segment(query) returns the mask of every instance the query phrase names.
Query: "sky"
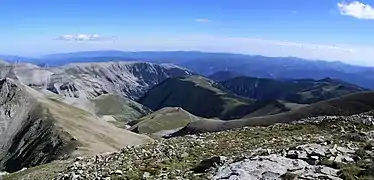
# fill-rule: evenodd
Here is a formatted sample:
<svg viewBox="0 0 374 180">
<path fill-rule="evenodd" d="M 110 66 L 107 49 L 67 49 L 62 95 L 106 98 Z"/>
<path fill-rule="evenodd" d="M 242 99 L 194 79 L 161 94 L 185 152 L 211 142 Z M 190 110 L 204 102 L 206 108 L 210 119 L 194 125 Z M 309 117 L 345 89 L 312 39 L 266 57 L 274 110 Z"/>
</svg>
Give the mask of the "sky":
<svg viewBox="0 0 374 180">
<path fill-rule="evenodd" d="M 305 58 L 338 61 L 354 64 L 374 66 L 374 0 L 363 0 L 359 1 L 341 0 L 187 0 L 67 0 L 61 1 L 41 0 L 0 0 L 0 54 L 9 54 L 23 56 L 38 56 L 55 53 L 95 50 L 111 50 L 140 51 L 161 50 L 165 51 L 180 50 L 194 50 L 214 52 L 225 52 L 272 56 L 293 56 Z"/>
</svg>

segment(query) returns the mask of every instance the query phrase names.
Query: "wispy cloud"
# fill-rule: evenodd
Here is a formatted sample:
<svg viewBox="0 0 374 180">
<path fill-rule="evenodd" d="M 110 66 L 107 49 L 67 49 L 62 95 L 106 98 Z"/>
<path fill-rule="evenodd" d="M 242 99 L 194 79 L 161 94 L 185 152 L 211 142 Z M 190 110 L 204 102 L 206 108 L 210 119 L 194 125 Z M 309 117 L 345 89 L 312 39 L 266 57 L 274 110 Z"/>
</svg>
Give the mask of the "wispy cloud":
<svg viewBox="0 0 374 180">
<path fill-rule="evenodd" d="M 203 23 L 207 23 L 212 22 L 212 20 L 205 18 L 199 18 L 195 19 L 195 22 Z"/>
<path fill-rule="evenodd" d="M 345 2 L 341 2 L 337 4 L 338 9 L 341 15 L 351 16 L 360 19 L 370 19 L 374 20 L 374 8 L 371 6 L 367 4 L 362 3 L 358 1 L 354 1 L 350 3 Z"/>
<path fill-rule="evenodd" d="M 67 35 L 62 35 L 57 38 L 57 40 L 68 41 L 98 41 L 111 40 L 114 38 L 105 37 L 95 34 L 65 34 Z"/>
<path fill-rule="evenodd" d="M 296 14 L 299 12 L 295 10 L 294 10 L 292 11 L 291 12 L 291 13 Z"/>
<path fill-rule="evenodd" d="M 329 50 L 334 51 L 349 52 L 353 52 L 355 51 L 351 48 L 346 48 L 339 45 L 327 45 L 317 44 L 303 43 L 291 42 L 283 41 L 265 40 L 259 39 L 256 41 L 260 41 L 275 45 L 287 47 L 296 47 L 307 50 Z"/>
</svg>

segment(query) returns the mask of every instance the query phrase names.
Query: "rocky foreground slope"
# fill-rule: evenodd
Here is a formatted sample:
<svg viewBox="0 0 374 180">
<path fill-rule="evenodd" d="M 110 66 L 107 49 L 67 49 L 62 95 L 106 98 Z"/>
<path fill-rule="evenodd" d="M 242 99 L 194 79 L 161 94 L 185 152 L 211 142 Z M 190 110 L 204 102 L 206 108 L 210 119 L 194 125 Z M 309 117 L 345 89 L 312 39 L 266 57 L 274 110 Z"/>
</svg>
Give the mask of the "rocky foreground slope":
<svg viewBox="0 0 374 180">
<path fill-rule="evenodd" d="M 54 160 L 74 156 L 95 154 L 104 152 L 113 151 L 127 145 L 138 145 L 152 140 L 148 137 L 136 134 L 114 126 L 85 111 L 53 99 L 49 99 L 43 94 L 27 86 L 16 80 L 7 78 L 0 81 L 0 145 L 1 149 L 0 154 L 0 170 L 11 172 L 19 170 L 25 167 L 30 167 L 50 162 Z"/>
<path fill-rule="evenodd" d="M 305 119 L 291 124 L 278 124 L 267 127 L 249 127 L 226 131 L 159 140 L 148 144 L 132 147 L 124 147 L 121 151 L 56 162 L 5 176 L 3 179 L 141 179 L 270 179 L 374 179 L 374 155 L 374 111 L 351 116 L 328 116 Z"/>
</svg>

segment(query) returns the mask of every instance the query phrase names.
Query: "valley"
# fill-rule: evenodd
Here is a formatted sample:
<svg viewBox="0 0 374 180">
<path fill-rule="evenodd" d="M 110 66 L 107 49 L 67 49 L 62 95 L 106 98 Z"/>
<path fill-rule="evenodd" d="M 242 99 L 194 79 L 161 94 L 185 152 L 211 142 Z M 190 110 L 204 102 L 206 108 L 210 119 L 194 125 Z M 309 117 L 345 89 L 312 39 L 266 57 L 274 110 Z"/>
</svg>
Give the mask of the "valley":
<svg viewBox="0 0 374 180">
<path fill-rule="evenodd" d="M 258 163 L 253 157 L 257 153 L 265 158 L 272 158 L 280 163 L 292 161 L 280 151 L 289 153 L 296 146 L 312 146 L 316 143 L 323 148 L 333 148 L 335 143 L 338 147 L 351 149 L 352 153 L 342 155 L 351 157 L 358 156 L 358 150 L 366 147 L 359 141 L 346 139 L 346 136 L 354 136 L 357 131 L 365 135 L 366 143 L 372 143 L 374 95 L 370 88 L 340 79 L 336 79 L 333 72 L 320 79 L 281 79 L 272 77 L 248 76 L 244 73 L 216 70 L 210 75 L 189 69 L 181 64 L 193 61 L 188 58 L 176 61 L 168 54 L 160 53 L 158 58 L 140 61 L 136 58 L 120 61 L 108 61 L 76 62 L 83 59 L 77 58 L 70 63 L 48 67 L 41 67 L 35 64 L 22 62 L 18 63 L 1 62 L 0 67 L 2 82 L 0 91 L 2 132 L 0 139 L 2 147 L 0 170 L 6 172 L 3 179 L 18 179 L 27 177 L 31 179 L 92 179 L 98 177 L 116 179 L 219 179 L 232 175 L 226 169 L 241 161 L 233 159 L 244 156 Z M 316 170 L 310 173 L 300 171 L 295 174 L 299 177 L 318 176 L 346 179 L 345 176 L 373 177 L 369 174 L 353 174 L 356 172 L 346 172 L 345 167 L 361 168 L 362 173 L 368 171 L 371 166 L 362 164 L 359 160 L 344 162 L 338 167 L 332 167 L 326 163 L 330 155 L 318 157 L 317 164 L 309 163 L 310 159 L 298 159 L 304 166 L 312 169 L 320 165 L 332 173 L 324 174 Z M 212 161 L 211 157 L 218 163 L 207 166 L 199 163 Z M 240 177 L 252 176 L 254 172 L 243 172 Z M 94 54 L 83 58 L 87 61 L 98 57 Z M 373 158 L 370 148 L 364 158 Z M 226 58 L 227 53 L 221 56 L 214 54 L 216 58 Z M 243 58 L 239 54 L 230 58 Z M 197 53 L 195 58 L 199 59 L 202 54 Z M 282 171 L 282 176 L 290 172 Z M 220 157 L 225 157 L 221 164 Z M 151 164 L 157 159 L 158 164 Z"/>
</svg>

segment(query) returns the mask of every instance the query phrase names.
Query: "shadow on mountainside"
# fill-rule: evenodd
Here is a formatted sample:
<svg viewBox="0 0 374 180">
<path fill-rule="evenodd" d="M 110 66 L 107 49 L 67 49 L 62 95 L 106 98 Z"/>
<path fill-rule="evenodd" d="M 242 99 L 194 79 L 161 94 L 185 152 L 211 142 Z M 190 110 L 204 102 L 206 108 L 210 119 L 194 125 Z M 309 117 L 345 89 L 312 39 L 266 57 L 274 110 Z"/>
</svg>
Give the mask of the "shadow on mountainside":
<svg viewBox="0 0 374 180">
<path fill-rule="evenodd" d="M 310 117 L 323 116 L 330 115 L 328 116 L 337 115 L 346 116 L 360 113 L 369 111 L 374 109 L 374 92 L 362 92 L 344 96 L 339 98 L 336 98 L 312 104 L 312 105 L 304 107 L 291 111 L 273 115 L 260 117 L 248 118 L 227 121 L 213 120 L 202 120 L 190 123 L 185 127 L 178 131 L 170 135 L 169 137 L 181 136 L 189 134 L 195 134 L 209 132 L 214 132 L 221 131 L 248 126 L 265 126 L 277 123 L 287 123 Z"/>
</svg>

